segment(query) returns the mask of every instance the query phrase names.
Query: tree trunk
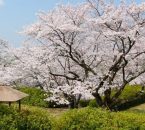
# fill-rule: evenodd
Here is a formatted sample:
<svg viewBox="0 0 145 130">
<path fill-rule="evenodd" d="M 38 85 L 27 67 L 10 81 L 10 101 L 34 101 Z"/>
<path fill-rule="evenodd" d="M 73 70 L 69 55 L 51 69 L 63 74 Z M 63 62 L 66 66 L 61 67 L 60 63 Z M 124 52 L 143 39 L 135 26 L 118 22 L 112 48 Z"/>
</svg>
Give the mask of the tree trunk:
<svg viewBox="0 0 145 130">
<path fill-rule="evenodd" d="M 141 91 L 144 92 L 145 88 L 145 86 L 142 86 Z"/>
<path fill-rule="evenodd" d="M 69 104 L 69 109 L 73 109 L 74 107 L 74 101 L 71 101 Z"/>
<path fill-rule="evenodd" d="M 78 108 L 79 102 L 81 98 L 82 95 L 80 94 L 79 93 L 76 97 L 74 104 L 74 108 Z"/>
<path fill-rule="evenodd" d="M 97 93 L 93 93 L 93 95 L 95 98 L 96 102 L 99 107 L 106 108 L 110 110 L 112 109 L 112 104 L 113 102 L 111 98 L 111 89 L 109 89 L 104 92 L 104 96 L 103 97 L 99 95 L 101 94 Z"/>
<path fill-rule="evenodd" d="M 112 100 L 111 99 L 111 88 L 107 89 L 104 93 L 104 104 L 103 102 L 104 105 L 102 106 L 109 108 L 107 109 L 111 109 Z"/>
<path fill-rule="evenodd" d="M 103 106 L 103 102 L 101 96 L 100 97 L 99 93 L 95 92 L 97 93 L 93 93 L 93 95 L 95 98 L 97 105 L 101 107 Z"/>
<path fill-rule="evenodd" d="M 70 109 L 77 108 L 78 108 L 79 102 L 82 95 L 80 94 L 78 94 L 78 95 L 74 97 L 75 98 L 71 100 L 69 106 Z"/>
</svg>

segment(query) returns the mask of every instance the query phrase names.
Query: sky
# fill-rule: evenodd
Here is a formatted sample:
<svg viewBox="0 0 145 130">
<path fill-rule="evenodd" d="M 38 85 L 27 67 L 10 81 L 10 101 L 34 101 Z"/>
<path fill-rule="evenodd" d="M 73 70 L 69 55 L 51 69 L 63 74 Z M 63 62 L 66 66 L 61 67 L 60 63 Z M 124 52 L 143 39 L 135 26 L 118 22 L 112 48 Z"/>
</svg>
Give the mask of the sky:
<svg viewBox="0 0 145 130">
<path fill-rule="evenodd" d="M 20 35 L 19 32 L 21 32 L 25 26 L 29 25 L 35 22 L 37 19 L 36 13 L 40 11 L 46 11 L 51 10 L 57 6 L 57 4 L 66 4 L 70 3 L 74 5 L 77 4 L 84 2 L 86 0 L 0 0 L 0 38 L 5 40 L 9 42 L 13 47 L 19 47 L 22 45 L 22 41 L 24 41 L 24 36 Z M 143 0 L 135 0 L 138 2 L 145 1 Z"/>
<path fill-rule="evenodd" d="M 74 4 L 78 4 L 84 1 L 85 0 L 0 0 L 0 38 L 5 40 L 8 41 L 11 46 L 16 47 L 20 47 L 22 44 L 23 39 L 24 41 L 24 36 L 20 35 L 19 32 L 21 32 L 25 26 L 29 25 L 33 23 L 37 20 L 37 15 L 36 17 L 37 12 L 42 11 L 42 10 L 45 11 L 51 10 L 56 7 L 57 4 L 66 4 L 70 3 L 76 5 Z"/>
</svg>

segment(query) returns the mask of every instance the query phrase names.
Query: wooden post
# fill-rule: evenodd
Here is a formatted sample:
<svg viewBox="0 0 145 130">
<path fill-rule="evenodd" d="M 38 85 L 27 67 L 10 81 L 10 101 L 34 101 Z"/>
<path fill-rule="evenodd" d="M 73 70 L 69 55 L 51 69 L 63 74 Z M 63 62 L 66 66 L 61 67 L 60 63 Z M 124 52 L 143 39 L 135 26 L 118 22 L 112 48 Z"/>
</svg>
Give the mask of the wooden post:
<svg viewBox="0 0 145 130">
<path fill-rule="evenodd" d="M 21 101 L 20 100 L 18 101 L 19 105 L 19 111 L 21 111 Z"/>
<path fill-rule="evenodd" d="M 9 108 L 11 106 L 11 102 L 9 102 Z"/>
</svg>

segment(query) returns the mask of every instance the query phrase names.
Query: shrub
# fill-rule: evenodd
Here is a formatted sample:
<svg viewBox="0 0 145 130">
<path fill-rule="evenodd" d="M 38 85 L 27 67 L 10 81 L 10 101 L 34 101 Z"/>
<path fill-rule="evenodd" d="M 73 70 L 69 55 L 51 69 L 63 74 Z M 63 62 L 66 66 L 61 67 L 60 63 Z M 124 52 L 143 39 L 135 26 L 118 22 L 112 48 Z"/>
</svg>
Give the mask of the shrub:
<svg viewBox="0 0 145 130">
<path fill-rule="evenodd" d="M 57 130 L 144 130 L 145 128 L 145 115 L 138 114 L 126 112 L 120 112 L 114 113 L 116 112 L 110 112 L 105 110 L 99 109 L 90 108 L 87 108 L 83 109 L 78 109 L 71 110 L 58 119 L 57 124 L 56 124 L 54 129 Z"/>
<path fill-rule="evenodd" d="M 5 105 L 0 105 L 0 116 L 12 114 L 16 111 L 14 111 L 10 108 Z"/>
<path fill-rule="evenodd" d="M 95 99 L 94 99 L 90 100 L 90 101 L 88 106 L 91 107 L 98 107 L 97 103 Z"/>
<path fill-rule="evenodd" d="M 90 100 L 80 100 L 79 102 L 79 106 L 82 107 L 87 107 L 89 104 Z"/>
<path fill-rule="evenodd" d="M 30 108 L 25 108 L 19 115 L 17 118 L 17 125 L 19 130 L 51 130 L 52 128 L 52 124 L 53 118 L 49 115 L 47 111 L 43 110 L 40 108 L 34 108 L 28 109 Z"/>
<path fill-rule="evenodd" d="M 44 91 L 44 90 L 32 87 L 18 87 L 19 90 L 28 94 L 29 96 L 22 100 L 22 103 L 25 104 L 34 106 L 47 107 L 49 106 L 49 103 L 43 99 L 46 99 L 49 95 L 50 94 Z"/>
<path fill-rule="evenodd" d="M 8 107 L 4 105 L 0 105 L 0 130 L 17 130 L 16 125 L 16 120 L 15 122 L 14 118 L 16 114 L 16 111 L 14 111 L 10 108 L 8 108 Z"/>
<path fill-rule="evenodd" d="M 1 106 L 2 109 L 0 109 L 0 130 L 50 130 L 52 129 L 52 125 L 53 119 L 46 110 L 42 110 L 41 108 L 30 108 L 21 109 L 23 110 L 19 113 L 20 112 L 16 112 L 16 110 L 12 108 L 8 108 L 5 106 Z"/>
</svg>

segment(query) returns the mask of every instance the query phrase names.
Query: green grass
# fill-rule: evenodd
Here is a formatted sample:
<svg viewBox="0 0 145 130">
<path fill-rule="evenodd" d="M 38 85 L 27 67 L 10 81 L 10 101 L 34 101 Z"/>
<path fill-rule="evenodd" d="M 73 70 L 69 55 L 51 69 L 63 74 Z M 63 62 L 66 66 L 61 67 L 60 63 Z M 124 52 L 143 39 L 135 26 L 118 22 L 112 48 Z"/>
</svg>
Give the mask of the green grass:
<svg viewBox="0 0 145 130">
<path fill-rule="evenodd" d="M 50 114 L 51 115 L 57 117 L 55 116 L 60 116 L 64 113 L 70 109 L 62 108 L 46 108 L 38 107 L 34 106 L 22 105 L 22 110 L 26 110 L 30 109 L 28 110 L 38 109 L 43 110 Z"/>
<path fill-rule="evenodd" d="M 143 104 L 141 104 L 137 106 L 131 108 L 126 111 L 130 111 L 140 113 L 145 113 L 145 103 Z"/>
<path fill-rule="evenodd" d="M 45 109 L 53 116 L 57 117 L 60 116 L 66 112 L 70 110 L 69 109 L 63 108 L 43 108 Z"/>
<path fill-rule="evenodd" d="M 119 97 L 119 99 L 124 100 L 130 100 L 138 96 L 138 95 L 141 90 L 141 86 L 139 85 L 134 85 L 130 86 L 132 85 L 127 85 L 124 89 L 122 93 Z"/>
<path fill-rule="evenodd" d="M 23 104 L 21 106 L 21 111 L 27 111 L 28 110 L 33 111 L 33 109 L 36 109 L 40 111 L 42 110 L 43 111 L 50 114 L 51 115 L 55 117 L 57 116 L 61 116 L 61 115 L 69 110 L 70 109 L 64 108 L 48 108 L 36 106 L 32 106 Z M 11 103 L 11 108 L 13 108 L 18 111 L 18 104 L 17 103 L 13 103 L 12 105 Z M 8 104 L 4 104 L 7 106 L 8 106 Z"/>
</svg>

